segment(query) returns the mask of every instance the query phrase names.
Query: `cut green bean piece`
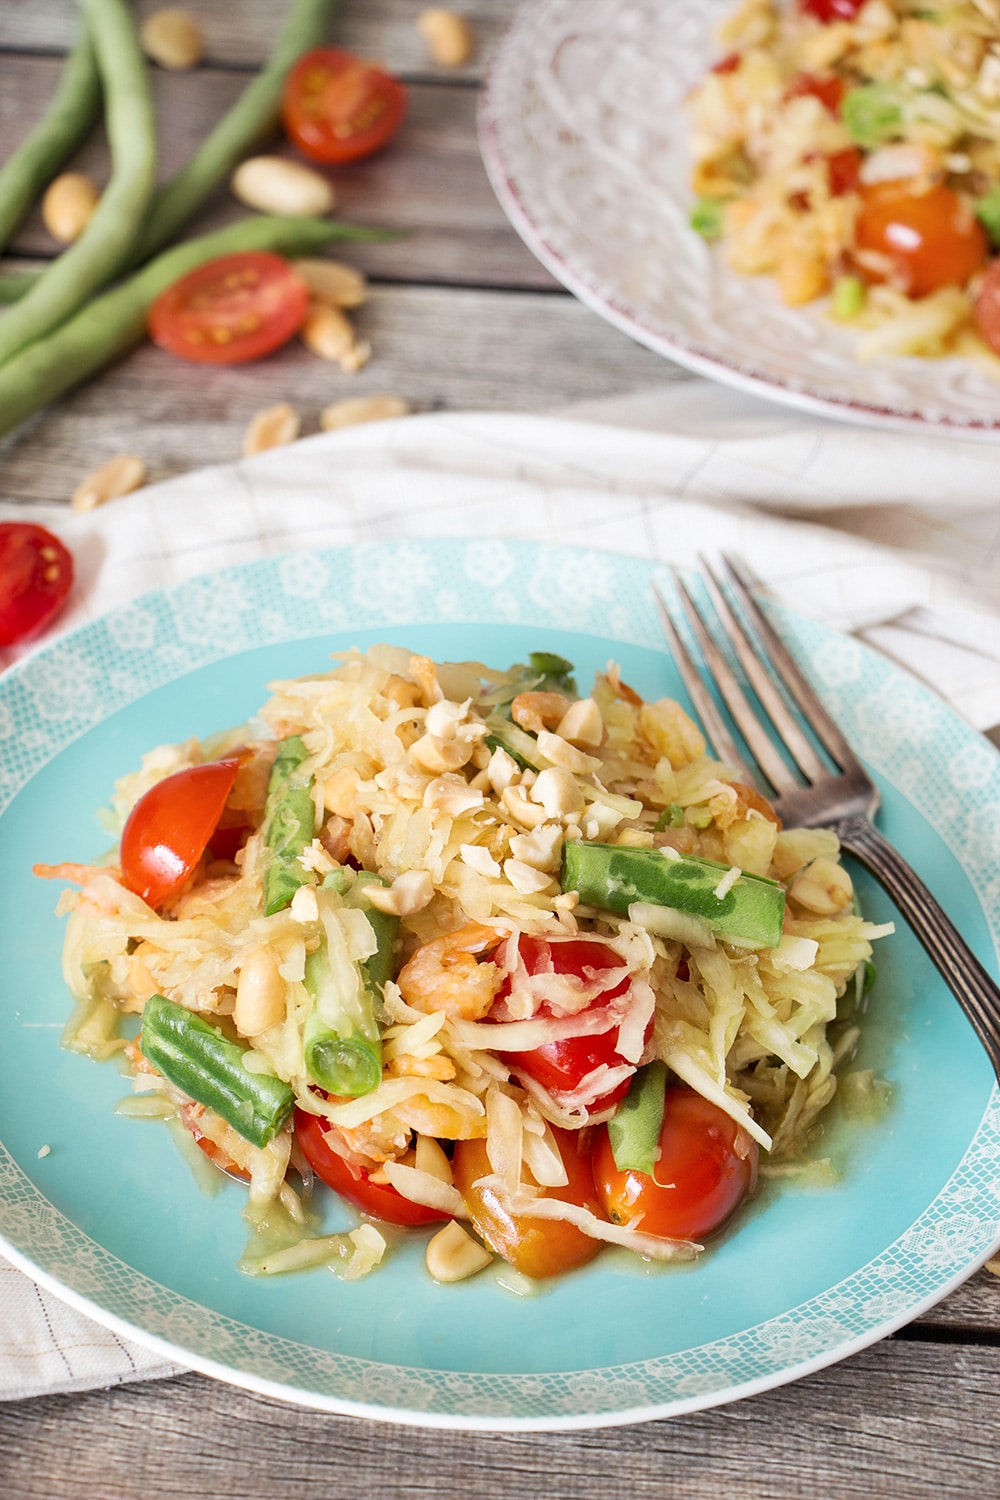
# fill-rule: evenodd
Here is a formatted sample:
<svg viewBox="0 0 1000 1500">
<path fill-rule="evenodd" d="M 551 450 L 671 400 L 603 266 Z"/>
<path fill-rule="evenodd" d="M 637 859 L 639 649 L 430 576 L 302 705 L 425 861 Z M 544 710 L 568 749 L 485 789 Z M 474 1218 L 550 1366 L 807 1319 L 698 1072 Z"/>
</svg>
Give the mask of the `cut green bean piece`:
<svg viewBox="0 0 1000 1500">
<path fill-rule="evenodd" d="M 56 92 L 45 115 L 0 170 L 0 250 L 8 243 L 27 212 L 88 133 L 97 116 L 101 98 L 100 82 L 93 50 L 85 30 L 65 62 Z"/>
<path fill-rule="evenodd" d="M 0 367 L 0 437 L 17 427 L 23 420 L 128 352 L 145 337 L 147 308 L 160 293 L 196 266 L 228 254 L 254 250 L 268 250 L 293 255 L 304 255 L 337 240 L 385 239 L 385 232 L 323 220 L 262 216 L 247 219 L 229 228 L 181 244 L 164 253 L 118 287 L 101 295 L 50 335 L 35 342 Z"/>
<path fill-rule="evenodd" d="M 92 294 L 115 276 L 132 252 L 145 217 L 155 182 L 156 154 L 152 105 L 146 68 L 130 9 L 123 0 L 79 0 L 93 46 L 104 90 L 106 123 L 113 164 L 111 179 L 81 236 L 43 272 L 36 284 L 0 319 L 0 365 L 71 318 Z"/>
<path fill-rule="evenodd" d="M 293 0 L 285 25 L 270 58 L 184 166 L 155 197 L 132 263 L 139 264 L 160 250 L 181 231 L 211 193 L 277 127 L 284 83 L 289 70 L 302 54 L 324 43 L 336 0 Z"/>
<path fill-rule="evenodd" d="M 308 758 L 309 752 L 299 735 L 281 741 L 269 778 L 262 832 L 264 854 L 263 889 L 265 914 L 269 916 L 288 907 L 300 886 L 315 883 L 316 875 L 302 864 L 300 857 L 313 838 L 315 830 L 315 808 L 312 798 L 312 777 L 301 773 L 301 766 Z"/>
<path fill-rule="evenodd" d="M 565 845 L 561 878 L 562 891 L 578 891 L 581 903 L 627 916 L 631 906 L 645 903 L 671 908 L 702 920 L 718 937 L 761 947 L 776 947 L 781 939 L 785 900 L 783 887 L 769 879 L 741 872 L 714 861 L 672 851 L 575 841 Z"/>
<path fill-rule="evenodd" d="M 667 1068 L 662 1061 L 656 1060 L 637 1070 L 626 1096 L 608 1124 L 609 1139 L 615 1164 L 620 1171 L 636 1170 L 652 1176 L 659 1156 L 661 1129 L 664 1115 Z"/>
<path fill-rule="evenodd" d="M 364 887 L 354 884 L 345 897 L 338 897 L 331 887 L 325 887 L 318 893 L 324 934 L 319 947 L 306 958 L 305 984 L 314 1006 L 305 1024 L 303 1038 L 306 1069 L 312 1081 L 338 1097 L 353 1098 L 372 1092 L 381 1081 L 382 1067 L 381 1035 L 376 1012 L 377 996 L 369 960 L 359 963 L 351 959 L 345 930 L 341 925 L 337 909 L 352 906 L 352 897 L 366 914 L 376 945 L 378 938 L 370 909 L 365 910 Z M 384 960 L 376 969 L 384 970 Z"/>
<path fill-rule="evenodd" d="M 860 85 L 847 91 L 840 104 L 840 115 L 849 136 L 860 147 L 870 150 L 899 135 L 903 125 L 903 113 L 898 95 L 890 86 L 878 82 Z"/>
<path fill-rule="evenodd" d="M 222 1032 L 191 1011 L 159 994 L 148 999 L 142 1015 L 141 1047 L 144 1057 L 166 1078 L 189 1097 L 213 1111 L 253 1145 L 264 1148 L 281 1129 L 292 1110 L 295 1093 L 289 1084 L 272 1074 L 249 1071 L 244 1064 L 248 1049 L 226 1038 Z"/>
</svg>

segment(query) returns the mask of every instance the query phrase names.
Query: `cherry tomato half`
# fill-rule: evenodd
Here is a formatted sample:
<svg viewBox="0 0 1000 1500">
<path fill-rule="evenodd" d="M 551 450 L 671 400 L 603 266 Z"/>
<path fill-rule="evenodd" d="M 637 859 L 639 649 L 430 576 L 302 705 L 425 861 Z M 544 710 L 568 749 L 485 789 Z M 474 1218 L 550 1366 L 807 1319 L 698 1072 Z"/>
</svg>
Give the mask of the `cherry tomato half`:
<svg viewBox="0 0 1000 1500">
<path fill-rule="evenodd" d="M 834 76 L 823 76 L 808 74 L 800 74 L 789 86 L 785 94 L 786 100 L 801 97 L 814 97 L 820 101 L 829 114 L 835 116 L 847 87 L 842 80 Z"/>
<path fill-rule="evenodd" d="M 478 1180 L 488 1176 L 492 1170 L 483 1139 L 456 1141 L 453 1162 L 454 1183 L 463 1196 L 473 1226 L 488 1247 L 523 1274 L 540 1279 L 583 1265 L 598 1253 L 601 1243 L 566 1221 L 534 1218 L 510 1214 L 493 1188 L 475 1186 Z M 567 1186 L 543 1189 L 542 1196 L 580 1205 L 603 1218 L 594 1190 L 589 1151 L 578 1133 L 552 1127 L 569 1179 Z"/>
<path fill-rule="evenodd" d="M 985 274 L 975 305 L 975 316 L 980 332 L 984 338 L 996 352 L 1000 354 L 1000 259 L 993 262 Z"/>
<path fill-rule="evenodd" d="M 862 203 L 855 230 L 858 247 L 888 256 L 907 296 L 919 299 L 947 285 L 964 285 L 987 257 L 987 236 L 971 209 L 951 188 L 939 183 L 923 194 L 913 194 L 894 181 L 861 188 Z"/>
<path fill-rule="evenodd" d="M 405 1198 L 390 1184 L 373 1183 L 365 1172 L 355 1168 L 333 1148 L 328 1139 L 327 1128 L 323 1119 L 296 1107 L 294 1118 L 295 1137 L 311 1167 L 327 1186 L 365 1213 L 389 1223 L 410 1228 L 447 1220 L 450 1216 L 440 1211 L 413 1202 Z"/>
<path fill-rule="evenodd" d="M 801 0 L 800 7 L 803 13 L 811 15 L 823 23 L 828 24 L 842 20 L 854 20 L 866 0 Z"/>
<path fill-rule="evenodd" d="M 602 1065 L 616 1067 L 626 1062 L 617 1049 L 618 1026 L 613 1023 L 606 1032 L 551 1041 L 531 1050 L 499 1055 L 512 1071 L 530 1076 L 553 1095 L 574 1092 L 586 1076 Z M 586 978 L 587 971 L 622 970 L 622 958 L 606 945 L 570 938 L 543 938 L 522 934 L 519 940 L 519 952 L 530 975 L 547 972 Z M 632 1075 L 592 1103 L 588 1110 L 593 1113 L 608 1109 L 625 1097 Z M 593 1008 L 607 1009 L 611 1001 L 628 991 L 630 981 L 627 977 L 591 1002 Z M 509 979 L 499 990 L 498 999 L 501 1003 L 511 989 Z M 544 1002 L 538 1010 L 539 1017 L 557 1014 Z"/>
<path fill-rule="evenodd" d="M 308 311 L 309 292 L 305 282 L 287 261 L 269 252 L 244 252 L 227 255 L 197 267 L 161 293 L 149 309 L 148 324 L 151 337 L 164 350 L 191 363 L 238 364 L 261 358 L 287 343 L 300 328 Z"/>
<path fill-rule="evenodd" d="M 659 1158 L 652 1176 L 637 1170 L 621 1171 L 615 1164 L 606 1125 L 599 1127 L 593 1150 L 593 1169 L 598 1195 L 608 1219 L 623 1225 L 641 1216 L 641 1231 L 658 1237 L 700 1240 L 722 1227 L 756 1184 L 758 1148 L 746 1131 L 715 1105 L 685 1085 L 667 1087 Z"/>
<path fill-rule="evenodd" d="M 136 802 L 123 828 L 120 849 L 123 884 L 156 909 L 178 894 L 197 866 L 215 830 L 241 764 L 239 756 L 181 770 L 155 784 Z"/>
<path fill-rule="evenodd" d="M 41 633 L 62 608 L 72 584 L 74 573 L 73 558 L 60 539 L 38 524 L 22 522 L 0 523 L 0 647 L 27 641 Z"/>
<path fill-rule="evenodd" d="M 292 69 L 285 84 L 282 109 L 284 126 L 291 140 L 304 154 L 317 161 L 337 164 L 355 161 L 378 151 L 394 136 L 406 113 L 408 95 L 402 85 L 384 71 L 341 50 L 322 47 L 304 55 Z"/>
</svg>

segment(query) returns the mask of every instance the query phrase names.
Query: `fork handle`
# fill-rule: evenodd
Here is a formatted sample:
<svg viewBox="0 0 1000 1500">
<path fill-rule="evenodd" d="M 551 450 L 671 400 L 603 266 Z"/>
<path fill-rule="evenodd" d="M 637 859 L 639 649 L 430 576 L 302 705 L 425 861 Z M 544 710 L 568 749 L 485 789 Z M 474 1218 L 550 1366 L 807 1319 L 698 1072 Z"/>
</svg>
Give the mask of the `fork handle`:
<svg viewBox="0 0 1000 1500">
<path fill-rule="evenodd" d="M 864 863 L 895 902 L 955 996 L 986 1051 L 996 1076 L 1000 1081 L 1000 988 L 986 971 L 921 879 L 867 818 L 851 816 L 834 826 L 842 845 Z"/>
</svg>

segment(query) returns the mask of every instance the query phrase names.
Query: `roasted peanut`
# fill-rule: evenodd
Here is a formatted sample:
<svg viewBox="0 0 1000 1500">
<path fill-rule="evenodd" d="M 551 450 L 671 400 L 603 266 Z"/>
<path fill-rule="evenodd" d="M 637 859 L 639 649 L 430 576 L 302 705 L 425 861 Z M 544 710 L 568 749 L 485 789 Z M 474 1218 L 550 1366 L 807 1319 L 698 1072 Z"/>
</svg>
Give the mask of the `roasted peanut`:
<svg viewBox="0 0 1000 1500">
<path fill-rule="evenodd" d="M 350 321 L 342 310 L 319 304 L 313 304 L 300 331 L 300 337 L 312 353 L 325 360 L 338 363 L 345 373 L 354 373 L 366 363 L 372 351 L 368 340 L 358 339 Z"/>
<path fill-rule="evenodd" d="M 327 407 L 320 413 L 320 428 L 325 431 L 331 431 L 358 424 L 401 417 L 409 414 L 411 410 L 409 403 L 398 397 L 387 395 L 375 395 L 366 397 L 346 398 Z"/>
<path fill-rule="evenodd" d="M 437 1232 L 428 1243 L 425 1254 L 427 1269 L 435 1280 L 445 1283 L 457 1282 L 477 1273 L 492 1261 L 492 1254 L 469 1235 L 455 1219 Z"/>
<path fill-rule="evenodd" d="M 301 427 L 301 421 L 298 412 L 288 403 L 280 403 L 256 413 L 243 435 L 242 452 L 246 458 L 292 442 L 298 437 Z"/>
<path fill-rule="evenodd" d="M 203 36 L 198 22 L 192 14 L 182 9 L 169 8 L 152 13 L 143 23 L 140 32 L 141 45 L 148 57 L 162 67 L 171 70 L 184 70 L 195 66 L 201 59 L 204 49 Z"/>
<path fill-rule="evenodd" d="M 231 180 L 231 190 L 238 199 L 249 207 L 265 213 L 293 217 L 319 217 L 332 210 L 335 200 L 334 189 L 328 180 L 317 172 L 299 163 L 281 157 L 264 155 L 246 159 L 236 168 Z"/>
<path fill-rule="evenodd" d="M 349 309 L 362 305 L 368 299 L 368 283 L 363 273 L 338 261 L 305 258 L 294 262 L 295 269 L 306 283 L 315 302 L 336 308 Z"/>
<path fill-rule="evenodd" d="M 243 1037 L 254 1037 L 281 1021 L 285 1014 L 285 985 L 278 968 L 277 961 L 269 948 L 263 947 L 252 950 L 241 966 L 238 979 L 234 1012 L 234 1024 Z"/>
<path fill-rule="evenodd" d="M 121 454 L 111 459 L 94 471 L 77 487 L 71 498 L 71 509 L 81 512 L 91 510 L 109 501 L 123 496 L 139 488 L 144 482 L 146 475 L 146 466 L 143 459 L 135 455 Z"/>
<path fill-rule="evenodd" d="M 56 177 L 45 192 L 41 208 L 43 221 L 48 232 L 60 243 L 70 244 L 80 236 L 93 214 L 100 197 L 96 184 L 85 174 L 70 172 Z"/>
<path fill-rule="evenodd" d="M 417 26 L 427 46 L 432 61 L 441 67 L 460 67 L 469 61 L 474 49 L 474 38 L 469 22 L 464 16 L 443 8 L 431 8 L 422 12 L 417 19 Z"/>
</svg>

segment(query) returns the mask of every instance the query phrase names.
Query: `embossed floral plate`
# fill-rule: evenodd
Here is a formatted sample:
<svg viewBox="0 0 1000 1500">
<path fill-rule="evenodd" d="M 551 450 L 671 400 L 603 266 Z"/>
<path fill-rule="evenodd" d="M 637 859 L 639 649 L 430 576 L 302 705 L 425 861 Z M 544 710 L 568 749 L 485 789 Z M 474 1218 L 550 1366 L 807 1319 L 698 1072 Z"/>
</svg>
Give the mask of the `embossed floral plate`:
<svg viewBox="0 0 1000 1500">
<path fill-rule="evenodd" d="M 235 1268 L 243 1246 L 242 1189 L 221 1179 L 218 1196 L 204 1198 L 164 1126 L 114 1115 L 125 1085 L 113 1064 L 95 1065 L 58 1047 L 69 1005 L 60 972 L 56 889 L 30 876 L 31 862 L 96 858 L 106 845 L 94 812 L 149 747 L 241 722 L 261 704 L 274 677 L 325 669 L 331 651 L 387 639 L 436 656 L 507 663 L 541 647 L 570 656 L 585 682 L 612 657 L 644 695 L 682 694 L 649 601 L 650 564 L 628 558 L 519 543 L 429 540 L 310 553 L 307 590 L 295 557 L 246 565 L 148 596 L 46 647 L 0 679 L 0 1234 L 5 1254 L 74 1305 L 175 1360 L 248 1388 L 327 1409 L 420 1424 L 491 1429 L 559 1428 L 630 1422 L 725 1402 L 801 1376 L 873 1342 L 943 1296 L 988 1256 L 1000 1234 L 1000 1103 L 985 1056 L 919 945 L 905 927 L 884 943 L 861 1058 L 893 1082 L 891 1112 L 877 1124 L 833 1123 L 822 1147 L 842 1172 L 835 1187 L 767 1189 L 728 1236 L 693 1266 L 652 1272 L 616 1251 L 530 1297 L 516 1296 L 492 1273 L 452 1287 L 435 1286 L 424 1271 L 421 1238 L 399 1245 L 380 1272 L 351 1285 L 322 1270 L 269 1280 L 246 1280 Z M 860 646 L 802 619 L 775 616 L 880 782 L 885 800 L 883 827 L 933 884 L 981 957 L 994 972 L 1000 926 L 1000 757 L 924 688 Z M 859 875 L 864 906 L 878 921 L 893 915 L 887 899 Z M 329 1229 L 352 1222 L 328 1195 L 323 1204 Z"/>
<path fill-rule="evenodd" d="M 869 425 L 927 429 L 996 441 L 1000 436 L 1000 385 L 965 359 L 924 360 L 902 356 L 863 364 L 854 357 L 856 337 L 812 308 L 790 309 L 782 305 L 770 278 L 746 278 L 728 270 L 718 247 L 707 246 L 688 225 L 692 198 L 685 97 L 720 53 L 712 35 L 718 21 L 735 7 L 735 0 L 528 0 L 492 60 L 480 110 L 480 143 L 487 171 L 504 210 L 531 250 L 554 275 L 590 307 L 640 342 L 699 373 L 781 402 Z"/>
</svg>

